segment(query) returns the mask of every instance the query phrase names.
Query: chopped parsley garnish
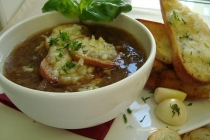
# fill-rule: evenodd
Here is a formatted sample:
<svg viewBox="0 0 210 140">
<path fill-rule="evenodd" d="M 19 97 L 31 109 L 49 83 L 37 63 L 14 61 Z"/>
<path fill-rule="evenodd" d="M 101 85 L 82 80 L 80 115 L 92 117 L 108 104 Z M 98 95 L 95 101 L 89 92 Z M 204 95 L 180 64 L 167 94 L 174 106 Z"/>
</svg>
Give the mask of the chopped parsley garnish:
<svg viewBox="0 0 210 140">
<path fill-rule="evenodd" d="M 60 33 L 59 38 L 63 41 L 69 41 L 70 39 L 70 38 L 67 32 L 62 32 L 59 30 Z"/>
<path fill-rule="evenodd" d="M 61 57 L 63 57 L 63 53 L 60 52 L 58 56 Z"/>
<path fill-rule="evenodd" d="M 184 24 L 186 24 L 188 23 L 183 19 L 182 20 Z"/>
<path fill-rule="evenodd" d="M 51 41 L 48 42 L 50 46 L 54 45 L 58 45 L 63 46 L 63 48 L 59 48 L 56 50 L 60 50 L 66 48 L 66 46 L 68 46 L 70 42 L 70 38 L 67 32 L 61 32 L 59 29 L 59 35 L 57 37 L 53 37 L 51 36 L 49 40 Z"/>
<path fill-rule="evenodd" d="M 68 46 L 71 53 L 73 54 L 76 52 L 74 51 L 78 51 L 80 48 L 84 47 L 81 42 L 76 41 L 72 41 L 74 42 L 71 42 L 69 46 Z"/>
<path fill-rule="evenodd" d="M 193 103 L 189 103 L 188 106 L 192 106 Z"/>
<path fill-rule="evenodd" d="M 67 70 L 65 66 L 66 65 L 62 66 L 62 70 L 66 73 L 67 73 Z"/>
<path fill-rule="evenodd" d="M 127 119 L 126 114 L 123 114 L 124 123 L 127 123 Z"/>
<path fill-rule="evenodd" d="M 67 44 L 63 44 L 64 48 L 68 48 L 70 44 L 68 42 Z"/>
<path fill-rule="evenodd" d="M 66 73 L 68 72 L 66 71 L 76 66 L 77 65 L 73 63 L 68 61 L 69 62 L 65 62 L 67 63 L 63 66 L 62 65 L 62 70 Z"/>
<path fill-rule="evenodd" d="M 187 22 L 182 18 L 180 18 L 177 12 L 173 11 L 173 13 L 170 19 L 169 23 L 172 25 L 173 22 L 176 21 L 181 21 L 185 24 L 187 24 Z"/>
<path fill-rule="evenodd" d="M 132 112 L 133 111 L 129 108 L 128 107 L 127 111 L 130 115 Z"/>
<path fill-rule="evenodd" d="M 75 67 L 76 64 L 75 64 L 71 62 L 68 62 L 64 65 L 69 69 L 70 69 L 74 67 Z"/>
<path fill-rule="evenodd" d="M 172 15 L 174 19 L 180 21 L 180 19 L 178 15 L 175 11 L 173 11 L 173 15 Z"/>
<path fill-rule="evenodd" d="M 172 104 L 174 105 L 170 105 L 170 106 L 172 110 L 172 116 L 173 118 L 176 113 L 177 113 L 179 117 L 180 113 L 180 109 L 177 104 Z"/>
<path fill-rule="evenodd" d="M 144 97 L 146 98 L 142 97 L 141 97 L 145 104 L 147 99 L 148 100 L 150 97 Z"/>
<path fill-rule="evenodd" d="M 185 39 L 193 40 L 192 37 L 191 39 L 188 33 L 189 32 L 187 32 L 185 33 L 181 36 L 180 35 L 179 39 L 187 38 Z"/>
<path fill-rule="evenodd" d="M 54 38 L 55 37 L 50 37 L 50 38 L 49 42 L 48 42 L 50 46 L 58 44 L 59 38 L 58 37 Z"/>
<path fill-rule="evenodd" d="M 145 114 L 143 118 L 142 119 L 142 120 L 139 121 L 142 122 L 143 122 L 146 116 Z"/>
</svg>

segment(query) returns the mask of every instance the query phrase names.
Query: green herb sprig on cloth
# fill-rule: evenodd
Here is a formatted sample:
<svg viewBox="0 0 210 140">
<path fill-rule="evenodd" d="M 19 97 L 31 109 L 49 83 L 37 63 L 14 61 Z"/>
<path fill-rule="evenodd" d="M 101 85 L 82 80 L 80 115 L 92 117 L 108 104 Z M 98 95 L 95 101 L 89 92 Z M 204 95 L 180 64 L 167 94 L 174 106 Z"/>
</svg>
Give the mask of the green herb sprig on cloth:
<svg viewBox="0 0 210 140">
<path fill-rule="evenodd" d="M 68 18 L 74 18 L 78 17 L 80 20 L 80 21 L 91 20 L 97 22 L 109 22 L 116 18 L 119 14 L 129 12 L 132 10 L 132 6 L 128 3 L 123 0 L 82 0 L 79 2 L 76 0 L 48 0 L 44 5 L 42 9 L 42 12 L 58 11 L 59 12 L 63 15 Z"/>
</svg>

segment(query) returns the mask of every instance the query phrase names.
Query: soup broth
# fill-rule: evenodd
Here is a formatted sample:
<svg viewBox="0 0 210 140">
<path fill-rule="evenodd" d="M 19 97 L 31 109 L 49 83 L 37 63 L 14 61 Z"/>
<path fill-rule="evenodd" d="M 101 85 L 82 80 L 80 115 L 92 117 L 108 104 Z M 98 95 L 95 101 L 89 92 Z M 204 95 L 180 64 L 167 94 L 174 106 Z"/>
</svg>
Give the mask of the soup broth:
<svg viewBox="0 0 210 140">
<path fill-rule="evenodd" d="M 93 71 L 91 74 L 92 78 L 88 79 L 79 80 L 74 83 L 65 84 L 58 82 L 52 82 L 48 80 L 40 74 L 40 64 L 47 55 L 49 50 L 41 45 L 45 40 L 45 36 L 49 37 L 52 33 L 52 29 L 47 30 L 32 36 L 23 42 L 19 45 L 11 52 L 6 61 L 4 67 L 4 73 L 5 77 L 14 82 L 25 87 L 33 89 L 54 92 L 73 92 L 85 90 L 89 90 L 106 86 L 121 80 L 129 76 L 138 70 L 145 62 L 147 57 L 141 43 L 136 40 L 133 36 L 124 30 L 113 27 L 106 26 L 100 25 L 91 25 L 81 25 L 85 27 L 82 31 L 83 34 L 89 37 L 94 36 L 96 40 L 102 37 L 108 44 L 113 44 L 116 48 L 118 54 L 115 60 L 116 66 L 109 68 L 103 68 L 95 66 L 90 66 L 91 68 L 94 67 Z M 91 64 L 83 64 L 88 66 Z"/>
</svg>

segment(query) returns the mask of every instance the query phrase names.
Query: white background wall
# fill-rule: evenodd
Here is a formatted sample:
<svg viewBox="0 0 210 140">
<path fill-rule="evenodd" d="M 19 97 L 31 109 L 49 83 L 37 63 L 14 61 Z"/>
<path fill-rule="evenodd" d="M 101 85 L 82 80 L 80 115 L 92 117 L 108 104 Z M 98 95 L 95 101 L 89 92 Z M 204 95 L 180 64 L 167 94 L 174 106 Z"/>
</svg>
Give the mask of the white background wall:
<svg viewBox="0 0 210 140">
<path fill-rule="evenodd" d="M 0 0 L 0 29 L 6 25 L 15 14 L 21 6 L 26 0 Z M 156 9 L 160 9 L 159 2 L 159 0 L 124 0 L 131 3 L 134 7 L 147 8 Z M 185 4 L 189 6 L 192 10 L 201 14 L 210 16 L 210 4 L 193 3 L 189 2 L 183 2 L 188 0 L 180 0 Z M 205 0 L 207 1 L 209 0 Z"/>
<path fill-rule="evenodd" d="M 4 27 L 15 14 L 25 0 L 0 0 L 0 22 L 2 27 Z"/>
</svg>

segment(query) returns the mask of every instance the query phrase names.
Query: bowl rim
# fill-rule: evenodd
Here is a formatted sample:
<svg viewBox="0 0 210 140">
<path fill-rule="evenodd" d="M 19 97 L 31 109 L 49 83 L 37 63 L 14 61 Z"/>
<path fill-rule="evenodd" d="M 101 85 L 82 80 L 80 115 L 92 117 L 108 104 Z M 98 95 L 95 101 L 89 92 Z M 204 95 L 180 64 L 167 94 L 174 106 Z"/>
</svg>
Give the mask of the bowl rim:
<svg viewBox="0 0 210 140">
<path fill-rule="evenodd" d="M 145 28 L 144 29 L 147 33 L 151 41 L 151 50 L 148 55 L 144 64 L 135 72 L 131 75 L 127 77 L 126 77 L 121 80 L 109 85 L 92 90 L 88 90 L 79 92 L 59 92 L 41 91 L 25 87 L 17 84 L 13 82 L 8 79 L 1 73 L 0 74 L 0 81 L 5 81 L 3 82 L 13 87 L 17 88 L 22 91 L 23 90 L 29 94 L 34 94 L 37 96 L 67 96 L 65 95 L 76 97 L 81 96 L 85 96 L 91 94 L 98 94 L 98 92 L 102 91 L 102 90 L 115 87 L 124 82 L 125 82 L 135 76 L 146 68 L 149 62 L 154 60 L 156 52 L 156 45 L 155 40 L 152 34 L 146 26 L 145 26 L 140 22 L 122 13 L 118 16 L 123 16 L 130 19 L 131 20 L 136 24 L 138 23 L 141 27 Z M 28 18 L 23 20 L 12 26 L 6 30 L 1 34 L 0 35 L 0 42 L 2 37 L 14 29 L 20 26 L 24 23 L 32 20 L 38 18 L 40 18 L 47 15 L 57 13 L 61 15 L 62 16 L 64 16 L 55 11 L 52 12 L 44 13 Z M 69 19 L 72 20 L 77 20 L 77 18 L 72 18 L 74 19 Z M 2 89 L 4 88 L 0 85 L 2 88 Z"/>
</svg>

